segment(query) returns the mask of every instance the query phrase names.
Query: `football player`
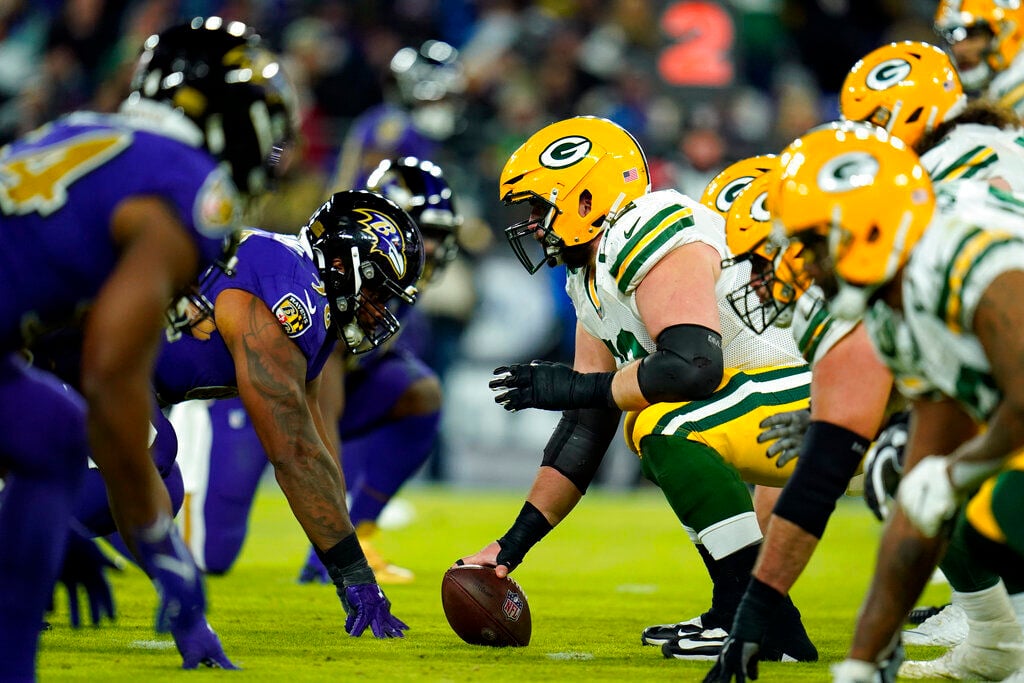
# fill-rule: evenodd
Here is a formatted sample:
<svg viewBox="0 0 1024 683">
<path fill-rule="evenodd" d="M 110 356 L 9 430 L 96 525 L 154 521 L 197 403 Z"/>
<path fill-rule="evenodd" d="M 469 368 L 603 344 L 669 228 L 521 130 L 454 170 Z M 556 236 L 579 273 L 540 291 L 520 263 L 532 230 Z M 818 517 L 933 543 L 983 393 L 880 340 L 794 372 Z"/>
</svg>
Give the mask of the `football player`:
<svg viewBox="0 0 1024 683">
<path fill-rule="evenodd" d="M 351 520 L 379 584 L 407 583 L 414 578 L 410 571 L 387 562 L 368 541 L 382 508 L 429 455 L 438 428 L 441 397 L 439 379 L 404 343 L 409 332 L 404 323 L 413 308 L 402 306 L 395 311 L 402 324 L 401 332 L 368 353 L 353 353 L 346 344 L 331 355 L 320 378 L 320 408 L 332 443 L 339 438 L 344 449 L 343 470 Z M 202 568 L 211 573 L 225 574 L 236 561 L 247 532 L 248 515 L 267 461 L 263 447 L 241 402 L 235 398 L 215 401 L 190 401 L 174 406 L 171 416 L 184 440 L 179 458 L 186 475 L 187 503 L 182 519 L 188 541 Z M 368 181 L 368 186 L 406 209 L 421 231 L 425 264 L 417 285 L 420 290 L 457 255 L 456 230 L 460 222 L 452 192 L 440 168 L 428 161 L 403 158 L 383 162 Z M 330 576 L 313 549 L 300 575 L 300 582 L 330 581 Z"/>
<path fill-rule="evenodd" d="M 416 309 L 403 309 L 403 330 L 391 343 L 373 354 L 349 355 L 338 366 L 343 372 L 343 402 L 324 411 L 335 415 L 343 452 L 342 463 L 348 488 L 350 514 L 367 557 L 381 583 L 402 584 L 415 580 L 412 571 L 393 564 L 377 552 L 371 539 L 378 533 L 377 521 L 385 506 L 426 462 L 437 439 L 442 405 L 441 383 L 436 373 L 416 353 L 424 344 L 422 325 L 404 326 Z M 421 230 L 426 262 L 418 286 L 422 292 L 456 257 L 459 249 L 457 232 L 463 220 L 457 210 L 455 197 L 438 164 L 410 156 L 382 161 L 367 180 L 367 188 L 387 196 L 408 211 Z M 313 554 L 300 574 L 300 581 L 316 580 L 320 572 Z"/>
<path fill-rule="evenodd" d="M 0 150 L 0 220 L 5 242 L 0 264 L 0 288 L 10 311 L 1 329 L 0 407 L 5 425 L 20 425 L 0 435 L 0 466 L 5 472 L 0 534 L 5 540 L 0 551 L 0 653 L 6 678 L 32 680 L 41 617 L 53 590 L 75 494 L 91 454 L 103 476 L 120 533 L 161 594 L 157 628 L 172 632 L 186 669 L 204 665 L 234 668 L 207 622 L 202 577 L 174 528 L 167 491 L 146 449 L 151 402 L 150 379 L 168 304 L 205 266 L 231 257 L 224 240 L 237 229 L 245 200 L 263 193 L 280 148 L 293 134 L 294 99 L 277 60 L 245 25 L 212 17 L 169 29 L 146 40 L 130 95 L 117 116 L 82 112 L 57 120 Z M 80 366 L 80 395 L 48 373 L 28 366 L 18 349 L 30 346 L 38 334 L 80 328 L 82 341 L 74 351 Z"/>
<path fill-rule="evenodd" d="M 196 296 L 213 315 L 190 319 L 190 333 L 164 345 L 157 363 L 154 385 L 163 404 L 239 395 L 262 449 L 291 508 L 329 574 L 348 614 L 345 631 L 357 637 L 369 626 L 376 637 L 402 637 L 406 625 L 389 613 L 390 603 L 379 588 L 358 541 L 346 508 L 344 480 L 319 408 L 320 374 L 339 337 L 352 352 L 365 352 L 382 345 L 398 331 L 400 324 L 390 308 L 397 300 L 411 305 L 416 295 L 415 284 L 423 268 L 422 242 L 416 225 L 402 209 L 377 193 L 347 190 L 335 194 L 312 215 L 297 237 L 250 229 L 243 232 L 233 278 L 209 279 Z M 225 541 L 226 549 L 207 542 L 206 529 L 219 530 L 215 523 L 191 525 L 192 517 L 186 510 L 186 535 L 204 567 L 208 565 L 207 549 L 234 557 L 241 545 L 245 525 L 222 536 L 213 535 L 209 541 Z M 226 473 L 243 498 L 246 489 L 255 490 L 262 467 L 235 471 L 236 453 L 225 453 L 224 462 L 183 463 L 183 467 L 204 468 L 202 479 Z M 208 515 L 203 499 L 206 487 L 197 487 L 188 505 Z M 179 419 L 182 435 L 193 431 Z M 256 477 L 231 478 L 253 471 Z M 231 514 L 222 508 L 210 516 Z"/>
<path fill-rule="evenodd" d="M 386 102 L 367 110 L 354 121 L 346 134 L 331 187 L 341 189 L 364 186 L 370 175 L 382 161 L 405 156 L 436 160 L 440 144 L 455 134 L 463 123 L 464 93 L 466 82 L 463 67 L 457 50 L 447 42 L 430 39 L 417 48 L 407 46 L 402 48 L 391 58 L 390 69 L 394 87 Z"/>
<path fill-rule="evenodd" d="M 949 46 L 965 89 L 973 95 L 985 98 L 1020 115 L 1024 114 L 1024 59 L 1021 55 L 1021 48 L 1024 43 L 1024 5 L 1018 0 L 940 0 L 934 16 L 934 28 Z"/>
<path fill-rule="evenodd" d="M 837 682 L 893 680 L 900 657 L 899 629 L 944 548 L 944 538 L 962 501 L 1024 444 L 1024 414 L 1014 379 L 1021 350 L 1014 330 L 1021 322 L 1016 302 L 1024 292 L 1024 275 L 1019 268 L 1024 250 L 1024 216 L 1016 199 L 981 181 L 933 185 L 915 153 L 877 127 L 848 123 L 817 129 L 797 140 L 782 154 L 782 181 L 772 187 L 771 207 L 789 235 L 803 243 L 807 269 L 827 295 L 835 313 L 846 317 L 862 315 L 873 345 L 913 405 L 906 462 L 908 470 L 898 491 L 898 505 L 885 531 L 873 584 L 861 611 L 849 658 L 832 669 Z M 1024 548 L 1016 505 L 1004 506 L 1005 496 L 1015 496 L 1015 472 L 1000 476 L 986 505 L 989 521 L 1016 551 Z M 988 615 L 984 626 L 993 636 L 1020 641 L 1020 628 L 1003 593 L 1001 609 Z"/>
<path fill-rule="evenodd" d="M 650 193 L 648 169 L 643 151 L 629 133 L 607 119 L 578 116 L 547 126 L 530 137 L 507 161 L 500 178 L 500 199 L 530 211 L 523 221 L 506 229 L 506 236 L 522 264 L 532 273 L 546 265 L 568 267 L 567 288 L 578 317 L 574 366 L 540 362 L 498 368 L 492 384 L 498 402 L 510 411 L 531 408 L 564 411 L 545 449 L 542 464 L 516 521 L 500 539 L 458 562 L 494 566 L 501 577 L 519 566 L 527 552 L 573 509 L 587 489 L 624 412 L 627 443 L 640 455 L 644 474 L 659 486 L 696 545 L 714 583 L 711 609 L 688 622 L 672 626 L 662 649 L 666 657 L 706 659 L 719 651 L 763 538 L 745 482 L 779 487 L 792 472 L 792 462 L 781 469 L 768 462 L 756 441 L 758 422 L 773 412 L 807 406 L 809 373 L 787 332 L 758 335 L 747 329 L 724 298 L 739 277 L 749 279 L 749 270 L 726 274 L 719 265 L 728 254 L 721 217 L 694 200 L 671 190 Z M 797 609 L 788 601 L 778 611 L 770 658 L 815 661 L 818 653 L 804 631 Z"/>
</svg>

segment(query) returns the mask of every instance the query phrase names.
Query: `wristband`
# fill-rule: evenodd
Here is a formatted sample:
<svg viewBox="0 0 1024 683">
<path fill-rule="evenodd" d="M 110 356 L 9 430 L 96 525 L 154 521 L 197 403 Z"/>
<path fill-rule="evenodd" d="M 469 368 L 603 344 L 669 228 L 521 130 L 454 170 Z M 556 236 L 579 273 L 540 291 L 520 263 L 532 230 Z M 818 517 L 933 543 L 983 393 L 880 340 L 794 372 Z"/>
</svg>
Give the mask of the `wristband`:
<svg viewBox="0 0 1024 683">
<path fill-rule="evenodd" d="M 376 583 L 376 578 L 366 559 L 355 532 L 352 532 L 330 549 L 322 553 L 322 559 L 332 579 L 336 586 L 346 586 Z"/>
<path fill-rule="evenodd" d="M 618 408 L 614 399 L 612 387 L 615 372 L 577 373 L 571 383 L 572 408 Z"/>
<path fill-rule="evenodd" d="M 501 549 L 496 559 L 498 564 L 507 566 L 510 571 L 514 569 L 522 562 L 526 553 L 550 531 L 553 527 L 539 510 L 530 502 L 526 501 L 512 527 L 497 541 Z"/>
</svg>

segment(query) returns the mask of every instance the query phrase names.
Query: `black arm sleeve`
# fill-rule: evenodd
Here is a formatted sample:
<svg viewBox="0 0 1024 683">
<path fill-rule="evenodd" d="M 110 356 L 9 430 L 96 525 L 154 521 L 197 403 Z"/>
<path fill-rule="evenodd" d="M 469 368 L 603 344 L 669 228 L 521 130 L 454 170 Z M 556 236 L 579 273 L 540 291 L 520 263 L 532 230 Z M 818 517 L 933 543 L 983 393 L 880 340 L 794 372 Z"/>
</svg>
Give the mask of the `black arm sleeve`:
<svg viewBox="0 0 1024 683">
<path fill-rule="evenodd" d="M 578 409 L 565 411 L 551 436 L 544 450 L 542 465 L 553 467 L 572 482 L 581 493 L 585 494 L 618 428 L 621 411 L 614 409 Z"/>
<path fill-rule="evenodd" d="M 690 324 L 681 324 L 665 328 L 658 337 L 656 352 L 645 357 L 638 368 L 638 382 L 641 393 L 650 403 L 688 401 L 706 398 L 716 390 L 722 380 L 724 365 L 721 337 L 717 332 L 703 326 Z"/>
</svg>

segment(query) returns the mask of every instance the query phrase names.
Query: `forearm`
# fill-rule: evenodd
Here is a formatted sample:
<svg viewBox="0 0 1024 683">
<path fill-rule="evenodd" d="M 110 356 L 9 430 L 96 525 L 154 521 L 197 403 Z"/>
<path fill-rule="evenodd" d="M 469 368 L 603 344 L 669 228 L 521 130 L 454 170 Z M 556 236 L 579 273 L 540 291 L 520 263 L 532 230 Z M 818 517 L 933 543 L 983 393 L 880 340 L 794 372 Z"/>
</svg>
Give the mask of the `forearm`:
<svg viewBox="0 0 1024 683">
<path fill-rule="evenodd" d="M 782 594 L 788 593 L 806 567 L 818 544 L 818 539 L 797 525 L 783 518 L 773 515 L 752 575 Z"/>
<path fill-rule="evenodd" d="M 354 531 L 347 512 L 342 475 L 335 459 L 317 438 L 316 443 L 292 444 L 283 457 L 270 456 L 275 470 L 275 477 L 286 497 L 292 512 L 309 539 L 320 550 L 327 551 Z"/>
<path fill-rule="evenodd" d="M 1000 470 L 1007 459 L 1024 445 L 1024 421 L 1019 413 L 1006 404 L 1002 402 L 987 425 L 987 429 L 964 443 L 950 456 L 949 473 L 954 488 L 958 493 L 966 494 L 974 490 L 987 478 Z"/>
<path fill-rule="evenodd" d="M 541 466 L 526 499 L 539 510 L 553 527 L 558 525 L 572 510 L 581 499 L 583 495 L 571 481 L 552 467 Z"/>
<path fill-rule="evenodd" d="M 945 547 L 944 538 L 925 538 L 911 525 L 901 511 L 897 509 L 887 527 L 881 543 L 876 567 L 868 595 L 861 607 L 849 656 L 854 659 L 872 662 L 886 649 L 923 590 Z"/>
</svg>

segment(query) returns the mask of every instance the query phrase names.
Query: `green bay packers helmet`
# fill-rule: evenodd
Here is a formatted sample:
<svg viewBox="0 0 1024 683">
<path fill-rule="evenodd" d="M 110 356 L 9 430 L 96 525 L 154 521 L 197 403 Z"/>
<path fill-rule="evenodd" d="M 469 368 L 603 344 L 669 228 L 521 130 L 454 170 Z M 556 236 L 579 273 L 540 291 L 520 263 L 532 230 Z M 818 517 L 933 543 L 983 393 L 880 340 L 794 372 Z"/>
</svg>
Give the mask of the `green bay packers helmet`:
<svg viewBox="0 0 1024 683">
<path fill-rule="evenodd" d="M 736 198 L 753 180 L 778 165 L 778 155 L 770 154 L 765 154 L 742 159 L 731 164 L 715 176 L 707 185 L 700 199 L 701 203 L 727 219 L 731 207 Z"/>
<path fill-rule="evenodd" d="M 958 115 L 966 105 L 966 97 L 955 67 L 947 54 L 937 47 L 917 40 L 890 43 L 872 51 L 856 63 L 847 74 L 840 92 L 840 108 L 843 118 L 854 121 L 867 121 L 881 127 L 910 146 L 916 145 L 923 135 L 945 121 Z"/>
<path fill-rule="evenodd" d="M 767 207 L 767 199 L 770 186 L 779 180 L 780 168 L 776 165 L 751 181 L 732 200 L 726 219 L 726 239 L 733 257 L 722 262 L 723 268 L 746 261 L 750 263 L 750 278 L 727 295 L 727 299 L 733 309 L 749 328 L 759 334 L 773 324 L 787 326 L 791 321 L 793 304 L 811 283 L 806 276 L 782 280 L 776 277 L 777 263 L 784 254 L 791 259 L 796 258 L 799 246 L 773 234 L 772 216 Z"/>
<path fill-rule="evenodd" d="M 530 217 L 505 229 L 506 237 L 520 261 L 531 274 L 546 263 L 552 266 L 562 263 L 563 250 L 584 245 L 592 241 L 623 206 L 650 191 L 649 170 L 645 155 L 635 138 L 615 123 L 599 117 L 582 116 L 563 120 L 547 126 L 534 134 L 512 154 L 501 171 L 499 193 L 500 200 L 509 205 L 525 203 L 531 207 Z"/>
<path fill-rule="evenodd" d="M 930 178 L 913 151 L 879 127 L 864 122 L 835 122 L 817 128 L 791 143 L 781 155 L 781 177 L 769 190 L 768 205 L 787 236 L 798 238 L 808 249 L 812 243 L 827 249 L 827 263 L 820 266 L 836 275 L 839 292 L 831 307 L 838 316 L 855 319 L 864 312 L 868 298 L 877 288 L 889 282 L 904 264 L 932 218 L 935 206 L 935 197 Z"/>
<path fill-rule="evenodd" d="M 1024 7 L 1021 0 L 941 0 L 934 15 L 934 29 L 952 46 L 967 38 L 972 30 L 983 29 L 991 35 L 982 57 L 983 63 L 967 72 L 961 69 L 960 76 L 969 89 L 982 89 L 995 74 L 1006 69 L 1024 46 Z"/>
</svg>

